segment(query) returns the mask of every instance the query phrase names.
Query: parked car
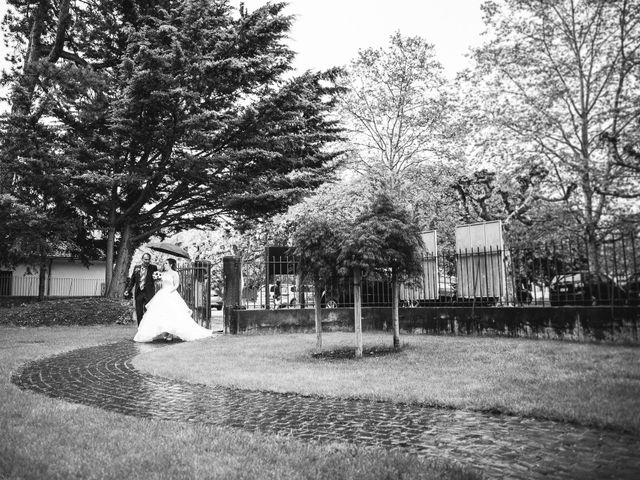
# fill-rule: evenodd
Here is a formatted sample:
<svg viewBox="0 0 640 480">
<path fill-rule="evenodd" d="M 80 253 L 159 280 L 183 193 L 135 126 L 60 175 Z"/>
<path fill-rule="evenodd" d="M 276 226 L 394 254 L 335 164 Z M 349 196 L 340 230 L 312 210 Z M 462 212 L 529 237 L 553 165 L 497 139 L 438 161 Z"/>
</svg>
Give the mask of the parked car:
<svg viewBox="0 0 640 480">
<path fill-rule="evenodd" d="M 630 305 L 640 305 L 640 272 L 636 272 L 626 279 L 624 283 L 624 287 L 628 296 L 628 300 Z"/>
<path fill-rule="evenodd" d="M 522 285 L 516 289 L 516 300 L 524 305 L 549 305 L 549 287 L 540 283 L 532 282 L 526 286 Z"/>
<path fill-rule="evenodd" d="M 622 304 L 626 302 L 627 296 L 625 290 L 612 279 L 606 275 L 601 273 L 594 273 L 587 271 L 575 271 L 552 278 L 549 290 L 551 306 L 568 305 L 595 305 Z"/>
<path fill-rule="evenodd" d="M 293 307 L 297 306 L 300 300 L 297 291 L 296 285 L 288 284 L 281 284 L 280 287 L 281 295 L 279 300 L 275 301 L 274 296 L 275 288 L 275 284 L 269 284 L 269 299 L 268 299 L 270 307 L 281 308 Z M 312 285 L 302 285 L 301 287 L 303 290 L 304 294 L 303 298 L 305 305 L 313 305 L 314 299 L 314 290 Z M 264 291 L 264 286 L 258 290 L 257 297 L 257 306 L 264 309 L 266 306 Z"/>
<path fill-rule="evenodd" d="M 223 301 L 220 290 L 219 289 L 215 287 L 211 289 L 211 308 L 214 308 L 218 310 L 221 310 L 223 306 Z"/>
<path fill-rule="evenodd" d="M 303 306 L 314 305 L 314 287 L 311 285 L 301 285 L 300 288 L 303 293 L 302 298 L 300 295 L 296 286 L 292 284 L 289 288 L 289 294 L 288 303 L 289 307 L 295 307 L 301 301 L 303 302 Z"/>
<path fill-rule="evenodd" d="M 361 304 L 363 307 L 384 306 L 392 306 L 392 283 L 382 280 L 363 280 L 361 286 Z M 354 303 L 353 287 L 347 283 L 347 284 L 332 288 L 328 291 L 324 291 L 321 298 L 321 304 L 322 308 L 352 307 Z"/>
<path fill-rule="evenodd" d="M 347 289 L 330 288 L 323 291 L 321 297 L 321 308 L 335 308 L 349 306 L 353 306 L 353 296 L 351 291 L 349 291 L 347 286 Z"/>
</svg>

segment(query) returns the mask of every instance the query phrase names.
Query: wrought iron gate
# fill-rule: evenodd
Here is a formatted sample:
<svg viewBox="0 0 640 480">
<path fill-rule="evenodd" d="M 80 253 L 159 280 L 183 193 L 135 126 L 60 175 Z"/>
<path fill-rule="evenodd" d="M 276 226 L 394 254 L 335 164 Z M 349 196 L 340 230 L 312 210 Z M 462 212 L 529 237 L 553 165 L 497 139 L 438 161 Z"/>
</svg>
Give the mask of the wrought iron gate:
<svg viewBox="0 0 640 480">
<path fill-rule="evenodd" d="M 207 261 L 196 261 L 186 266 L 180 266 L 177 271 L 180 277 L 180 293 L 185 301 L 191 309 L 194 320 L 203 327 L 210 328 L 211 316 L 211 263 Z"/>
</svg>

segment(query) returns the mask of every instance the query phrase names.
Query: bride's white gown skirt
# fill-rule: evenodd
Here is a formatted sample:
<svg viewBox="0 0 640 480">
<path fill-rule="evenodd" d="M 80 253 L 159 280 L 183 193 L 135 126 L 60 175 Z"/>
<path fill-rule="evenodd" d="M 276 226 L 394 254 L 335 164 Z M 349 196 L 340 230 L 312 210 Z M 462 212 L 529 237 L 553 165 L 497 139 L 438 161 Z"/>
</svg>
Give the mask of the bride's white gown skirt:
<svg viewBox="0 0 640 480">
<path fill-rule="evenodd" d="M 157 292 L 149 303 L 133 340 L 137 342 L 150 342 L 163 337 L 166 333 L 180 338 L 184 341 L 191 341 L 211 337 L 213 332 L 197 324 L 192 318 L 192 313 L 187 304 L 177 291 L 170 292 L 170 288 L 162 288 Z"/>
</svg>

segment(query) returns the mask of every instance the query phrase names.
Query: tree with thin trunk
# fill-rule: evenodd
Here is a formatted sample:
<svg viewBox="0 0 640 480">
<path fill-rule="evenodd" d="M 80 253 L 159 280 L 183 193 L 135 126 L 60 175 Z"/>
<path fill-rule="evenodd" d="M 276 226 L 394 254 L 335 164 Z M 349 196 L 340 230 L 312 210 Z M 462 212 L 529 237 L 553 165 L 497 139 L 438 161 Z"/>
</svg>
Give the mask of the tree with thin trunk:
<svg viewBox="0 0 640 480">
<path fill-rule="evenodd" d="M 392 309 L 393 345 L 396 350 L 400 348 L 399 311 L 399 280 L 405 276 L 422 273 L 421 253 L 423 246 L 419 228 L 411 220 L 407 212 L 395 205 L 388 196 L 381 194 L 375 197 L 368 211 L 359 216 L 349 230 L 343 242 L 338 261 L 345 271 L 367 274 L 376 271 L 390 271 L 392 284 L 393 298 Z M 361 338 L 356 351 L 362 352 Z"/>
<path fill-rule="evenodd" d="M 362 49 L 346 68 L 346 74 L 341 81 L 346 90 L 340 96 L 339 109 L 346 132 L 345 150 L 349 152 L 347 167 L 357 174 L 365 189 L 375 192 L 383 192 L 399 204 L 408 209 L 413 219 L 424 229 L 452 230 L 460 215 L 450 185 L 462 167 L 463 153 L 459 139 L 464 138 L 453 100 L 454 96 L 445 78 L 433 46 L 421 37 L 405 36 L 397 32 L 391 35 L 387 44 L 379 48 Z"/>
<path fill-rule="evenodd" d="M 369 176 L 381 178 L 392 190 L 409 174 L 433 160 L 439 148 L 438 138 L 444 133 L 447 106 L 441 65 L 436 60 L 433 46 L 419 37 L 405 37 L 395 32 L 386 48 L 361 50 L 356 58 L 351 63 L 343 80 L 345 90 L 340 99 L 340 107 L 347 129 L 349 141 L 352 145 L 355 159 L 351 166 L 356 170 Z"/>
<path fill-rule="evenodd" d="M 384 47 L 362 49 L 348 67 L 342 81 L 345 91 L 340 96 L 339 107 L 347 138 L 346 147 L 350 153 L 348 166 L 363 178 L 374 191 L 381 191 L 410 208 L 415 219 L 420 219 L 425 226 L 435 220 L 432 213 L 447 207 L 446 192 L 441 191 L 447 184 L 444 177 L 451 177 L 458 160 L 456 133 L 451 125 L 451 108 L 442 67 L 437 60 L 433 46 L 420 37 L 407 37 L 396 31 Z"/>
<path fill-rule="evenodd" d="M 291 250 L 293 255 L 299 263 L 299 267 L 303 275 L 310 274 L 313 280 L 314 288 L 315 326 L 317 339 L 316 348 L 319 352 L 322 348 L 322 316 L 321 307 L 323 294 L 331 285 L 335 285 L 337 277 L 337 258 L 340 248 L 341 240 L 345 235 L 344 226 L 337 225 L 326 218 L 321 217 L 309 216 L 298 223 L 291 237 L 292 248 Z"/>
</svg>

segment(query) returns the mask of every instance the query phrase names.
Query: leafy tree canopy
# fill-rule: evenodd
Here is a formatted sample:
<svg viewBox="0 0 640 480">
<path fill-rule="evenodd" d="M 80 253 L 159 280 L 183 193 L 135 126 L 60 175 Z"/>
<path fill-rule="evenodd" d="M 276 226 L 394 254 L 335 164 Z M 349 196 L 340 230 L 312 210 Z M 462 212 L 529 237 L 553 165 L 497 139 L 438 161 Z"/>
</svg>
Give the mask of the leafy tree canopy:
<svg viewBox="0 0 640 480">
<path fill-rule="evenodd" d="M 516 164 L 524 174 L 527 170 L 538 173 L 538 186 L 522 199 L 525 210 L 537 200 L 562 204 L 565 211 L 574 217 L 573 224 L 580 226 L 583 235 L 593 244 L 629 198 L 637 198 L 640 193 L 640 178 L 632 167 L 633 146 L 637 140 L 637 123 L 639 114 L 638 89 L 640 70 L 637 55 L 640 44 L 640 3 L 636 0 L 527 0 L 488 1 L 483 6 L 488 32 L 486 44 L 474 51 L 477 64 L 474 78 L 475 106 L 481 120 L 475 129 L 478 161 L 492 165 L 496 171 L 507 172 Z"/>
<path fill-rule="evenodd" d="M 394 274 L 410 274 L 420 272 L 422 266 L 420 255 L 423 246 L 419 228 L 410 219 L 406 211 L 396 206 L 388 196 L 381 194 L 375 197 L 368 210 L 357 218 L 344 239 L 338 260 L 344 269 L 359 268 L 364 271 L 391 268 Z"/>
<path fill-rule="evenodd" d="M 455 91 L 450 90 L 435 54 L 434 47 L 421 37 L 407 37 L 398 32 L 391 36 L 387 45 L 381 48 L 363 49 L 348 67 L 343 82 L 347 89 L 340 97 L 339 107 L 347 130 L 348 167 L 357 174 L 362 191 L 382 192 L 407 210 L 415 223 L 424 229 L 453 230 L 453 224 L 462 214 L 450 185 L 455 179 L 463 158 L 460 139 L 464 138 L 460 118 L 457 114 Z"/>
<path fill-rule="evenodd" d="M 293 19 L 283 14 L 285 3 L 267 4 L 253 12 L 234 11 L 227 0 L 165 0 L 161 2 L 92 0 L 75 5 L 65 0 L 12 0 L 17 13 L 7 19 L 6 32 L 17 47 L 19 64 L 8 79 L 13 85 L 12 112 L 4 121 L 8 165 L 3 177 L 10 191 L 18 185 L 32 186 L 33 176 L 20 170 L 21 158 L 34 158 L 44 150 L 51 153 L 47 171 L 56 177 L 60 195 L 55 202 L 67 205 L 106 241 L 107 263 L 115 262 L 114 278 L 121 283 L 134 249 L 154 235 L 162 236 L 191 227 L 216 226 L 221 218 L 241 221 L 283 211 L 306 192 L 319 186 L 336 168 L 339 152 L 327 150 L 326 145 L 339 137 L 339 127 L 329 116 L 335 102 L 337 70 L 287 77 L 294 54 L 283 43 Z M 43 124 L 49 125 L 55 138 L 45 140 L 36 130 Z M 28 146 L 19 140 L 29 134 L 40 141 Z M 115 296 L 121 289 L 116 283 L 108 292 Z"/>
</svg>

